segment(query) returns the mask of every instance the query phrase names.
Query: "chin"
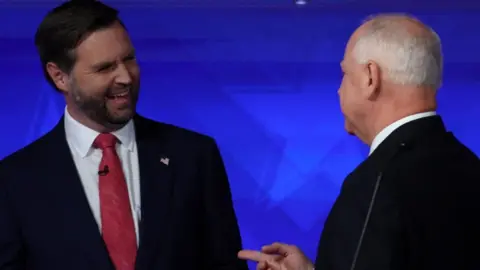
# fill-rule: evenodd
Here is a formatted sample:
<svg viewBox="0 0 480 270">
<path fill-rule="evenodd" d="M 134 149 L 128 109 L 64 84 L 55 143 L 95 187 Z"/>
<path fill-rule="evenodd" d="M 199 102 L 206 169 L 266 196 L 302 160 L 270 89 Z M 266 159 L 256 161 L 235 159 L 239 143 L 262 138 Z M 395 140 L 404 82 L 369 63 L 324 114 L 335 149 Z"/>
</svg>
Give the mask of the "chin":
<svg viewBox="0 0 480 270">
<path fill-rule="evenodd" d="M 128 123 L 133 117 L 134 116 L 134 112 L 132 111 L 128 111 L 130 112 L 123 112 L 120 114 L 110 114 L 109 118 L 108 116 L 108 121 L 110 124 L 117 125 L 124 125 Z"/>
<path fill-rule="evenodd" d="M 109 119 L 109 122 L 113 124 L 122 125 L 127 124 L 133 117 L 133 115 L 124 115 L 126 116 L 118 117 L 117 117 Z"/>
<path fill-rule="evenodd" d="M 357 136 L 356 135 L 355 133 L 352 125 L 349 121 L 345 121 L 345 129 L 348 134 L 353 136 Z"/>
</svg>

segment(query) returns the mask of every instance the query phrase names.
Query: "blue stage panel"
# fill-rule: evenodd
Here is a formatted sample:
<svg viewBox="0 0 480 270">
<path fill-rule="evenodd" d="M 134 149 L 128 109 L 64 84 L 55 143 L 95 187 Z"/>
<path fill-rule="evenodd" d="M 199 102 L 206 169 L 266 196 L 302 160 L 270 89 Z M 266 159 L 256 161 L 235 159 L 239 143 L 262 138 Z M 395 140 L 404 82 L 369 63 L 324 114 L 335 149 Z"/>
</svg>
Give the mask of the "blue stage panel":
<svg viewBox="0 0 480 270">
<path fill-rule="evenodd" d="M 355 7 L 368 3 L 368 8 L 352 8 L 346 1 L 327 1 L 300 9 L 284 1 L 271 3 L 272 7 L 245 8 L 234 6 L 219 8 L 220 3 L 200 6 L 192 1 L 189 8 L 155 6 L 144 1 L 135 8 L 127 8 L 124 0 L 122 13 L 137 48 L 142 71 L 142 89 L 139 111 L 145 116 L 199 131 L 215 137 L 219 143 L 229 174 L 245 247 L 256 248 L 275 240 L 300 245 L 313 260 L 325 218 L 337 194 L 344 177 L 367 156 L 368 148 L 355 138 L 347 135 L 343 129 L 343 119 L 339 109 L 337 91 L 341 79 L 339 65 L 348 36 L 368 13 L 393 9 L 380 3 L 376 8 L 371 1 L 355 1 Z M 1 6 L 0 23 L 5 26 L 0 29 L 0 57 L 4 60 L 0 74 L 3 88 L 0 103 L 0 119 L 3 125 L 0 152 L 2 158 L 47 132 L 58 120 L 64 109 L 62 97 L 48 86 L 43 77 L 33 43 L 33 34 L 42 17 L 51 5 L 47 2 L 34 4 L 25 2 Z M 480 38 L 475 34 L 480 23 L 480 9 L 467 1 L 443 2 L 429 10 L 426 4 L 415 6 L 406 0 L 397 10 L 416 14 L 434 27 L 444 41 L 445 75 L 444 87 L 439 91 L 439 110 L 451 130 L 469 147 L 480 155 L 480 105 L 478 65 L 480 61 Z"/>
</svg>

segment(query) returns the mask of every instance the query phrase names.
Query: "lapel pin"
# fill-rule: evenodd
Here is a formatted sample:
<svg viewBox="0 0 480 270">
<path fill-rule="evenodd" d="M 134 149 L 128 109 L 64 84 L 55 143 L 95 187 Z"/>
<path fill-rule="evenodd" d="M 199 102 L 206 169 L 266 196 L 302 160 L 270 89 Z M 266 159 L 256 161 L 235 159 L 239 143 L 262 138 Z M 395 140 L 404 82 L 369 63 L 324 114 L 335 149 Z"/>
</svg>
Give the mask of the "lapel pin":
<svg viewBox="0 0 480 270">
<path fill-rule="evenodd" d="M 169 165 L 169 158 L 164 157 L 160 159 L 160 162 L 167 166 Z"/>
</svg>

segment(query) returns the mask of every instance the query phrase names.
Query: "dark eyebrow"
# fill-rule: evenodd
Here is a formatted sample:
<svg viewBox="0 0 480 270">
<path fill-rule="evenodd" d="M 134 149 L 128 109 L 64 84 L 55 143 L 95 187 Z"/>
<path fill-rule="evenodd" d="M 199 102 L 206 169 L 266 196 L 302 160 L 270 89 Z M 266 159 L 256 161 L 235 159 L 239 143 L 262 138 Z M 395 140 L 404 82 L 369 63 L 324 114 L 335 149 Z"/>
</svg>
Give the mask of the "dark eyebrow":
<svg viewBox="0 0 480 270">
<path fill-rule="evenodd" d="M 123 56 L 122 61 L 124 61 L 131 60 L 135 58 L 135 52 L 132 51 L 132 52 L 128 54 L 124 57 Z"/>
<path fill-rule="evenodd" d="M 111 61 L 109 62 L 100 62 L 96 64 L 95 63 L 92 67 L 92 69 L 96 70 L 100 70 L 108 68 L 116 64 L 114 63 L 116 62 L 111 62 Z"/>
<path fill-rule="evenodd" d="M 100 62 L 93 65 L 91 69 L 98 70 L 106 69 L 115 65 L 116 63 L 116 61 L 103 61 L 105 62 Z M 123 62 L 125 60 L 131 59 L 129 58 L 135 57 L 135 51 L 133 50 L 131 50 L 127 55 L 122 58 Z"/>
<path fill-rule="evenodd" d="M 130 58 L 135 56 L 136 54 L 135 50 L 133 49 L 126 55 L 127 56 L 123 58 Z"/>
</svg>

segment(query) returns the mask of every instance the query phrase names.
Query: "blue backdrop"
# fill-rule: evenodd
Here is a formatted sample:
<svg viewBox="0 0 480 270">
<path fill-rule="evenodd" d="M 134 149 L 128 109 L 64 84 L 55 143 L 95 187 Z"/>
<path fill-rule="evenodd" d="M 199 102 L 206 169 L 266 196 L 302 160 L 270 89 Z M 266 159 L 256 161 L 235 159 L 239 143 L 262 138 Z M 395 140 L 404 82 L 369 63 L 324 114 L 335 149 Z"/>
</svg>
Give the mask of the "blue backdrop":
<svg viewBox="0 0 480 270">
<path fill-rule="evenodd" d="M 478 122 L 480 118 L 479 62 L 480 58 L 478 30 L 480 23 L 480 2 L 463 0 L 440 1 L 426 0 L 420 3 L 409 0 L 388 2 L 384 0 L 342 1 L 334 0 L 312 1 L 301 7 L 288 0 L 230 0 L 122 1 L 107 1 L 119 8 L 137 49 L 142 69 L 142 89 L 139 111 L 146 116 L 208 134 L 217 138 L 227 167 L 245 248 L 255 248 L 276 240 L 298 244 L 312 259 L 327 214 L 347 173 L 366 157 L 368 148 L 356 139 L 345 134 L 336 91 L 340 82 L 339 62 L 349 36 L 367 14 L 384 11 L 410 12 L 432 25 L 443 39 L 446 64 L 444 86 L 439 93 L 440 111 L 449 127 L 467 145 L 480 155 L 480 135 Z M 45 12 L 61 1 L 0 0 L 0 77 L 1 83 L 0 118 L 1 126 L 0 159 L 42 135 L 56 123 L 64 110 L 63 99 L 44 82 L 33 44 L 33 35 Z"/>
</svg>

